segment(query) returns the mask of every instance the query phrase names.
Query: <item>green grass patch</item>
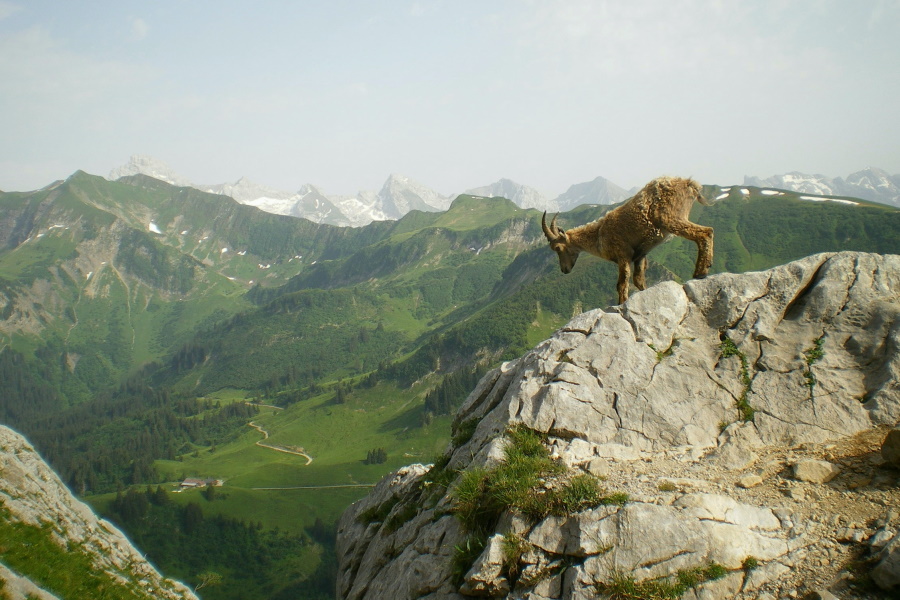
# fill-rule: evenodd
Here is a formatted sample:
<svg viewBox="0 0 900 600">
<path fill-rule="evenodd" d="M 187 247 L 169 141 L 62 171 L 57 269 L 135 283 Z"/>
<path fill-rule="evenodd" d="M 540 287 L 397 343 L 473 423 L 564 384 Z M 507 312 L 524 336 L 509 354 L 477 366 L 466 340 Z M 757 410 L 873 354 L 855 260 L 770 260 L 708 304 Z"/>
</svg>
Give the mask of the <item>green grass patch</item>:
<svg viewBox="0 0 900 600">
<path fill-rule="evenodd" d="M 680 341 L 674 338 L 672 342 L 667 349 L 657 349 L 653 343 L 647 344 L 656 354 L 657 362 L 660 362 L 664 359 L 672 355 L 680 343 Z"/>
<path fill-rule="evenodd" d="M 674 576 L 638 582 L 632 576 L 624 574 L 616 574 L 611 581 L 599 583 L 596 587 L 598 592 L 611 600 L 678 600 L 690 589 L 705 582 L 722 578 L 728 573 L 727 569 L 717 563 L 711 563 L 705 567 L 699 567 L 692 569 L 678 571 Z"/>
</svg>

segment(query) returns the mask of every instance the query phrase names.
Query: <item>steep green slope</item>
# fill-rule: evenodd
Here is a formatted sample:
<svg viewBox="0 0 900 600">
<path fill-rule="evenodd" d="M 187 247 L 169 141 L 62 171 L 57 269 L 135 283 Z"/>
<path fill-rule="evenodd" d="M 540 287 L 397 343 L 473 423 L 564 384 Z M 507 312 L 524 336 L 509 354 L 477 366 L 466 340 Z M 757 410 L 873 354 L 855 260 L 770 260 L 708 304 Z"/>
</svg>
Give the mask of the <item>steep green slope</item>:
<svg viewBox="0 0 900 600">
<path fill-rule="evenodd" d="M 173 186 L 140 175 L 113 182 L 78 171 L 69 178 L 36 192 L 0 194 L 0 352 L 21 353 L 27 363 L 36 359 L 55 397 L 27 410 L 76 404 L 99 392 L 110 391 L 149 362 L 165 361 L 194 334 L 249 307 L 242 296 L 250 286 L 280 284 L 320 260 L 348 255 L 382 237 L 393 224 L 378 224 L 355 230 L 317 225 L 304 220 L 273 215 L 239 204 L 229 198 Z M 10 407 L 16 395 L 26 394 L 28 376 L 21 377 L 12 399 L 0 402 L 0 416 L 28 412 L 22 406 Z"/>
</svg>

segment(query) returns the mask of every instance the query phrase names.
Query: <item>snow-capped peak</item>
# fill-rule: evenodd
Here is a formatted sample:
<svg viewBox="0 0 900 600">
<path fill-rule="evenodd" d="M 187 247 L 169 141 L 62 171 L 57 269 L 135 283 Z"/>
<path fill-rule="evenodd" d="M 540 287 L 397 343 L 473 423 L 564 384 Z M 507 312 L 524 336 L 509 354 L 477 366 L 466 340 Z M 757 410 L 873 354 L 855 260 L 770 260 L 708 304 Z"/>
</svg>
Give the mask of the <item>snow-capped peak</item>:
<svg viewBox="0 0 900 600">
<path fill-rule="evenodd" d="M 802 193 L 829 196 L 851 196 L 900 207 L 900 176 L 893 176 L 882 170 L 871 167 L 851 174 L 845 179 L 838 177 L 833 179 L 820 174 L 812 175 L 801 173 L 796 171 L 770 177 L 766 179 L 745 176 L 744 181 L 745 185 L 783 189 Z"/>
</svg>

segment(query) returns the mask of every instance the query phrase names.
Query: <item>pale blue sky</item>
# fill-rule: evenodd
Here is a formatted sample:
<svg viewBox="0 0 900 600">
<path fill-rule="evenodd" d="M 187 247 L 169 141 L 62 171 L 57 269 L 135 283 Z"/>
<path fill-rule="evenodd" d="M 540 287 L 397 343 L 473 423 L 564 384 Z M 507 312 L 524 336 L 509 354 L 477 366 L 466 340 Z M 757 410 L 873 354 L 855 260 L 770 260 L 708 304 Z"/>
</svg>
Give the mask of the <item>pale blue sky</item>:
<svg viewBox="0 0 900 600">
<path fill-rule="evenodd" d="M 448 195 L 507 177 L 554 195 L 601 175 L 628 189 L 661 174 L 693 176 L 706 183 L 739 184 L 745 174 L 763 176 L 795 170 L 841 177 L 871 165 L 900 174 L 900 1 L 721 0 L 601 1 L 566 0 L 369 2 L 365 1 L 122 1 L 0 0 L 0 190 L 36 189 L 80 169 L 103 176 L 134 154 L 153 155 L 196 183 L 221 183 L 242 177 L 290 191 L 312 182 L 330 193 L 352 194 L 361 189 L 378 189 L 391 172 L 403 174 Z"/>
</svg>

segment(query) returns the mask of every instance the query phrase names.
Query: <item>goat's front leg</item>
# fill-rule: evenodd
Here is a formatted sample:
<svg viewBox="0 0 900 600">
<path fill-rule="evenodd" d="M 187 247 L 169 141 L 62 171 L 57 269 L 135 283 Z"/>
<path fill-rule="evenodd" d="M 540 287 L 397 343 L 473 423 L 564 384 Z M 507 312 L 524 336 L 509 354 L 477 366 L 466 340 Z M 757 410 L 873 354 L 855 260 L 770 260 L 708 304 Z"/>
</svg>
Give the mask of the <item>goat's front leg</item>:
<svg viewBox="0 0 900 600">
<path fill-rule="evenodd" d="M 629 280 L 631 273 L 631 264 L 629 260 L 622 259 L 617 262 L 619 271 L 617 286 L 619 304 L 623 304 L 628 299 L 628 292 Z"/>
<path fill-rule="evenodd" d="M 698 254 L 694 272 L 693 278 L 698 279 L 706 277 L 711 266 L 713 258 L 713 228 L 697 225 L 688 221 L 676 221 L 665 224 L 666 228 L 672 233 L 696 243 L 698 247 Z"/>
<path fill-rule="evenodd" d="M 697 279 L 701 279 L 706 277 L 711 266 L 713 258 L 713 245 L 714 233 L 712 227 L 698 227 L 701 233 L 696 240 L 698 248 L 698 256 L 693 277 Z"/>
<path fill-rule="evenodd" d="M 634 270 L 633 281 L 637 289 L 642 291 L 646 289 L 646 271 L 648 264 L 648 260 L 646 256 L 634 261 Z"/>
</svg>

